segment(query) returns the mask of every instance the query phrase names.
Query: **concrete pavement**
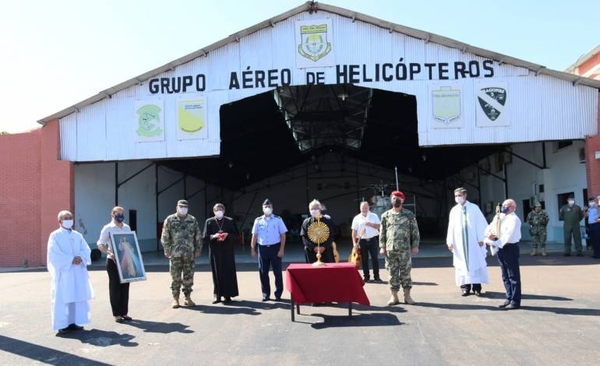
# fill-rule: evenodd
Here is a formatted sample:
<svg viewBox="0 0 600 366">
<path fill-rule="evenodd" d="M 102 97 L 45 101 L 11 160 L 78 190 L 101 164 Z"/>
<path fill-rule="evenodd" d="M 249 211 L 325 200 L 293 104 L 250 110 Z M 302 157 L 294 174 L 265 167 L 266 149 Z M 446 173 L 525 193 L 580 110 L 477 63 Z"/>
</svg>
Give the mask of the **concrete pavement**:
<svg viewBox="0 0 600 366">
<path fill-rule="evenodd" d="M 484 297 L 462 297 L 454 282 L 454 272 L 450 255 L 431 257 L 424 255 L 415 257 L 412 275 L 414 283 L 413 295 L 417 305 L 384 306 L 390 294 L 386 284 L 369 283 L 364 286 L 372 306 L 354 305 L 354 318 L 348 319 L 345 305 L 312 307 L 305 305 L 293 324 L 290 319 L 289 293 L 284 293 L 284 302 L 261 302 L 260 285 L 254 259 L 237 261 L 240 295 L 232 305 L 212 304 L 212 285 L 209 267 L 202 258 L 197 268 L 193 297 L 198 305 L 192 308 L 170 309 L 169 277 L 165 259 L 144 254 L 148 280 L 131 284 L 130 315 L 135 318 L 132 323 L 120 324 L 113 322 L 108 301 L 108 280 L 101 263 L 92 265 L 91 275 L 96 297 L 92 302 L 92 322 L 82 331 L 58 338 L 50 328 L 50 276 L 44 269 L 0 272 L 0 360 L 3 365 L 253 365 L 273 363 L 289 365 L 395 365 L 399 364 L 418 365 L 592 365 L 600 358 L 600 351 L 596 344 L 600 336 L 600 287 L 598 281 L 600 261 L 587 257 L 562 257 L 558 251 L 546 257 L 528 257 L 529 247 L 522 247 L 523 308 L 506 312 L 496 307 L 502 303 L 503 289 L 495 257 L 489 259 L 490 284 L 484 286 Z M 300 252 L 290 250 L 286 259 L 288 263 L 300 258 Z M 381 278 L 388 279 L 385 269 Z"/>
</svg>

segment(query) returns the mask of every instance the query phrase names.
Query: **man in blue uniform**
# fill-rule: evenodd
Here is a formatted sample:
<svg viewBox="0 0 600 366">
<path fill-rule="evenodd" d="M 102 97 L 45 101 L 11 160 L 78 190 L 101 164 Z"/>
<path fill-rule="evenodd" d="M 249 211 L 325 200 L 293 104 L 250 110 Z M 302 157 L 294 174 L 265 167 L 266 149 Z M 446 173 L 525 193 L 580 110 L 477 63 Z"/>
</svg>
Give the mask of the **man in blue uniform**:
<svg viewBox="0 0 600 366">
<path fill-rule="evenodd" d="M 273 214 L 273 207 L 271 201 L 267 198 L 263 203 L 262 207 L 264 215 L 256 218 L 252 227 L 251 253 L 252 257 L 258 256 L 258 265 L 261 284 L 262 297 L 262 301 L 269 301 L 271 291 L 269 275 L 269 269 L 272 268 L 275 279 L 275 290 L 274 295 L 276 300 L 280 301 L 283 292 L 282 261 L 286 238 L 287 228 L 281 217 Z"/>
</svg>

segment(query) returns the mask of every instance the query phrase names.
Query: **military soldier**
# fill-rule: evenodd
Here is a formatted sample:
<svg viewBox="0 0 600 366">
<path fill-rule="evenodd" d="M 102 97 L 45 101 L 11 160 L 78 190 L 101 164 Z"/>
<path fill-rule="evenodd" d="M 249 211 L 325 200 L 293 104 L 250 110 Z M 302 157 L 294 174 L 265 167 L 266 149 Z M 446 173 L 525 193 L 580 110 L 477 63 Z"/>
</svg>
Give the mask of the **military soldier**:
<svg viewBox="0 0 600 366">
<path fill-rule="evenodd" d="M 415 303 L 410 294 L 412 285 L 411 274 L 412 263 L 410 255 L 419 253 L 419 248 L 420 234 L 415 216 L 411 211 L 401 208 L 406 196 L 401 191 L 394 191 L 391 195 L 391 201 L 393 208 L 383 213 L 381 217 L 380 236 L 380 253 L 385 256 L 385 261 L 389 274 L 389 281 L 391 292 L 391 297 L 387 304 L 390 306 L 400 303 L 398 296 L 398 291 L 402 286 L 404 294 L 404 301 L 407 305 Z"/>
<path fill-rule="evenodd" d="M 188 202 L 185 200 L 178 200 L 176 208 L 176 213 L 169 215 L 164 221 L 161 239 L 162 244 L 164 248 L 164 256 L 170 259 L 170 272 L 172 280 L 171 288 L 173 297 L 172 308 L 177 308 L 180 306 L 179 301 L 180 291 L 182 288 L 185 298 L 184 305 L 189 306 L 194 306 L 195 304 L 190 297 L 192 291 L 194 276 L 194 259 L 199 257 L 202 247 L 201 233 L 198 222 L 194 216 L 188 214 Z"/>
<path fill-rule="evenodd" d="M 573 237 L 577 254 L 577 256 L 583 256 L 582 247 L 580 223 L 584 216 L 584 214 L 580 206 L 575 203 L 574 196 L 570 195 L 568 199 L 567 204 L 562 206 L 559 212 L 560 219 L 564 221 L 564 256 L 571 256 L 571 237 Z"/>
<path fill-rule="evenodd" d="M 547 231 L 546 227 L 549 221 L 549 217 L 547 213 L 543 210 L 540 202 L 535 202 L 534 210 L 529 213 L 526 220 L 531 227 L 530 232 L 532 240 L 532 251 L 530 255 L 535 257 L 538 253 L 538 248 L 540 248 L 542 256 L 546 256 L 546 243 Z"/>
</svg>

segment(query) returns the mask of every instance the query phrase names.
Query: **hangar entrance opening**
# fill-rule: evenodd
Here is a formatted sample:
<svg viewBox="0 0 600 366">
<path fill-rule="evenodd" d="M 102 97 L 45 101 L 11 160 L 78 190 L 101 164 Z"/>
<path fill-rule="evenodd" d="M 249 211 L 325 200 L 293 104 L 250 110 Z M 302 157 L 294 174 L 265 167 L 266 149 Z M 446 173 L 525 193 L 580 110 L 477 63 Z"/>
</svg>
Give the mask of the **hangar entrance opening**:
<svg viewBox="0 0 600 366">
<path fill-rule="evenodd" d="M 400 189 L 407 194 L 407 207 L 416 211 L 423 235 L 439 236 L 445 226 L 448 196 L 456 186 L 479 187 L 475 176 L 461 177 L 458 172 L 503 149 L 504 145 L 420 147 L 418 143 L 417 98 L 411 95 L 345 84 L 341 85 L 315 85 L 283 87 L 222 106 L 220 112 L 221 126 L 221 152 L 220 157 L 161 161 L 159 164 L 203 180 L 208 184 L 234 193 L 220 198 L 228 206 L 233 206 L 245 196 L 259 196 L 252 201 L 254 211 L 236 206 L 236 212 L 242 216 L 242 227 L 251 224 L 263 196 L 268 195 L 279 186 L 296 181 L 304 182 L 286 196 L 289 202 L 279 202 L 278 209 L 295 215 L 307 213 L 294 207 L 305 207 L 310 200 L 317 198 L 326 203 L 329 211 L 338 214 L 342 223 L 358 212 L 358 200 L 369 199 L 372 205 L 385 205 L 385 200 L 377 200 L 375 196 L 388 196 L 396 187 L 396 171 Z M 474 202 L 478 197 L 469 197 Z"/>
</svg>

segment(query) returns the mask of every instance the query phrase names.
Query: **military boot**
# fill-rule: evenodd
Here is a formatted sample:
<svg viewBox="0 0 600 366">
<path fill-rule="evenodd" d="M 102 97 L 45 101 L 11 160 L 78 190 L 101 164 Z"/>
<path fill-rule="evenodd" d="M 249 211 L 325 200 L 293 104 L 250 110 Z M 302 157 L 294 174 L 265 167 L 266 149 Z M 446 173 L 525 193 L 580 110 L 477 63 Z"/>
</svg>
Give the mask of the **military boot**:
<svg viewBox="0 0 600 366">
<path fill-rule="evenodd" d="M 546 248 L 542 248 L 542 256 L 547 256 Z"/>
<path fill-rule="evenodd" d="M 415 304 L 415 301 L 411 298 L 410 294 L 411 290 L 411 288 L 405 288 L 403 289 L 404 295 L 404 301 L 405 303 L 410 305 Z"/>
<path fill-rule="evenodd" d="M 195 306 L 195 304 L 192 300 L 190 296 L 191 295 L 185 295 L 184 305 L 187 306 Z"/>
<path fill-rule="evenodd" d="M 179 299 L 179 295 L 173 295 L 173 298 L 171 306 L 174 309 L 176 309 L 180 307 Z"/>
<path fill-rule="evenodd" d="M 536 256 L 537 254 L 537 249 L 535 248 L 533 248 L 530 254 L 530 256 Z"/>
<path fill-rule="evenodd" d="M 391 296 L 388 302 L 387 303 L 388 306 L 392 306 L 400 303 L 398 296 L 398 291 L 395 290 L 391 290 Z"/>
</svg>

